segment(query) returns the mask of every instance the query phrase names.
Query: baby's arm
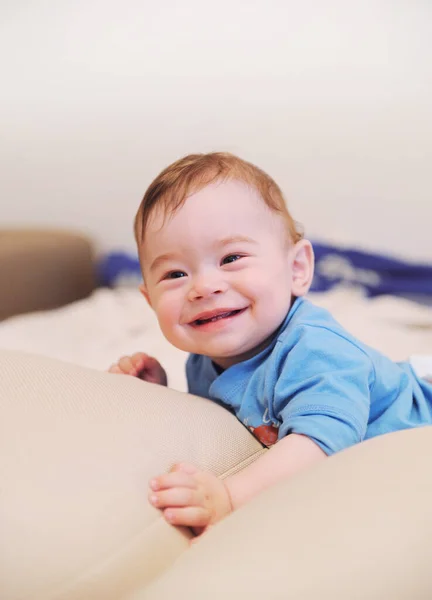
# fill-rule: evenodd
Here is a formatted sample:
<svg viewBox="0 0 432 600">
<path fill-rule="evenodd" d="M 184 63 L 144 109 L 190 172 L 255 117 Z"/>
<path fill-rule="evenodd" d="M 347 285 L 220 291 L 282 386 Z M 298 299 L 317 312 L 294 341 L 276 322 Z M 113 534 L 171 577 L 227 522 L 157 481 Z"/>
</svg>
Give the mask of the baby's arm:
<svg viewBox="0 0 432 600">
<path fill-rule="evenodd" d="M 290 434 L 278 442 L 267 452 L 256 461 L 239 473 L 224 480 L 231 499 L 233 510 L 247 502 L 261 491 L 282 480 L 290 477 L 322 459 L 327 456 L 318 445 L 306 436 L 294 434 Z"/>
<path fill-rule="evenodd" d="M 162 510 L 167 521 L 176 525 L 189 526 L 199 533 L 218 521 L 234 510 L 241 506 L 265 489 L 278 482 L 289 477 L 327 456 L 315 442 L 302 435 L 290 434 L 273 446 L 270 450 L 241 472 L 222 481 L 210 473 L 199 471 L 191 465 L 179 465 L 169 473 L 151 480 L 149 499 L 154 506 Z"/>
<path fill-rule="evenodd" d="M 138 352 L 130 356 L 124 356 L 116 363 L 111 366 L 108 371 L 111 373 L 124 374 L 134 376 L 145 381 L 166 386 L 167 384 L 167 376 L 165 371 L 156 359 L 142 352 Z"/>
</svg>

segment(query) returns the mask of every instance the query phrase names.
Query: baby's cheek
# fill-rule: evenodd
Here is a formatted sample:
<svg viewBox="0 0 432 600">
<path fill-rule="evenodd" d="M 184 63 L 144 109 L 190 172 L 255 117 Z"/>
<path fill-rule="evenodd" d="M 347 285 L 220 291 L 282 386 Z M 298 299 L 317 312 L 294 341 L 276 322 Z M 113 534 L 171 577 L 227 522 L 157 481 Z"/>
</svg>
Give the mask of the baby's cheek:
<svg viewBox="0 0 432 600">
<path fill-rule="evenodd" d="M 160 303 L 156 312 L 160 327 L 164 335 L 171 341 L 176 335 L 176 330 L 181 322 L 181 305 L 173 299 L 166 299 L 165 301 Z"/>
<path fill-rule="evenodd" d="M 162 331 L 165 335 L 169 334 L 172 330 L 175 323 L 175 319 L 173 317 L 173 313 L 167 308 L 166 310 L 160 311 L 157 315 L 160 327 Z"/>
<path fill-rule="evenodd" d="M 254 275 L 249 272 L 240 274 L 236 280 L 232 285 L 236 292 L 240 293 L 244 297 L 253 302 L 264 294 L 268 292 L 268 279 L 265 274 Z"/>
</svg>

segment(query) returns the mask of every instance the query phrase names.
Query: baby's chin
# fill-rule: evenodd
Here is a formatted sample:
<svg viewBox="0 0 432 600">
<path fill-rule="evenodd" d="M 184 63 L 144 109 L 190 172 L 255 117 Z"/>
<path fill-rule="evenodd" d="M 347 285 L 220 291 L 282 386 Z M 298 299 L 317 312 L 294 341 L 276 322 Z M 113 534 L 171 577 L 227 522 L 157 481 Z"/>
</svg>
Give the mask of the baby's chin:
<svg viewBox="0 0 432 600">
<path fill-rule="evenodd" d="M 189 354 L 195 354 L 205 356 L 209 358 L 216 364 L 225 368 L 232 365 L 250 358 L 259 353 L 268 343 L 269 338 L 243 341 L 240 343 L 211 343 L 211 342 L 200 344 L 193 340 L 183 336 L 165 335 L 166 339 L 174 346 L 178 349 Z"/>
</svg>

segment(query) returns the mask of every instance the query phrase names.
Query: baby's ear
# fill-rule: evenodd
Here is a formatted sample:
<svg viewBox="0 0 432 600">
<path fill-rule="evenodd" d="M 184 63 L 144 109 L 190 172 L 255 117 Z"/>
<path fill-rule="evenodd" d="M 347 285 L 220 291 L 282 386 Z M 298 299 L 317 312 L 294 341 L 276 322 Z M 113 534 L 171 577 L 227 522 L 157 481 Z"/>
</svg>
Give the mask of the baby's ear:
<svg viewBox="0 0 432 600">
<path fill-rule="evenodd" d="M 303 296 L 308 292 L 311 285 L 314 273 L 314 255 L 311 243 L 307 240 L 303 239 L 298 242 L 292 249 L 291 259 L 292 261 L 292 295 L 298 297 Z"/>
<path fill-rule="evenodd" d="M 139 290 L 144 297 L 148 303 L 151 308 L 152 306 L 148 292 L 146 287 L 144 283 L 139 285 Z"/>
</svg>

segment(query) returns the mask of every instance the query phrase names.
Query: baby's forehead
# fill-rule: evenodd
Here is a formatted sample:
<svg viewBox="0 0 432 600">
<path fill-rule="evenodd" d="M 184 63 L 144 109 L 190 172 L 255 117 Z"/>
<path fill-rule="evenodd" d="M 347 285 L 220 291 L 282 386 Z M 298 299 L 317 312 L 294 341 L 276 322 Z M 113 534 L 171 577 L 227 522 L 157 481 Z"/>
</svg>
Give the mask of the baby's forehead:
<svg viewBox="0 0 432 600">
<path fill-rule="evenodd" d="M 229 222 L 229 215 L 241 211 L 245 221 L 253 216 L 274 213 L 266 203 L 256 188 L 240 180 L 220 180 L 205 185 L 179 199 L 173 194 L 154 208 L 149 218 L 149 224 L 152 229 L 161 229 L 168 225 L 174 220 L 179 221 L 184 220 L 207 219 L 205 217 L 225 215 L 227 226 Z"/>
<path fill-rule="evenodd" d="M 235 179 L 230 179 L 226 180 L 219 180 L 205 185 L 187 195 L 186 201 L 197 199 L 198 201 L 214 203 L 217 208 L 222 200 L 233 201 L 238 201 L 249 202 L 253 206 L 258 204 L 266 207 L 267 205 L 257 189 L 253 186 L 241 180 Z"/>
<path fill-rule="evenodd" d="M 286 234 L 283 218 L 266 204 L 257 191 L 240 182 L 225 182 L 220 184 L 210 185 L 188 196 L 183 205 L 171 213 L 164 212 L 161 206 L 148 223 L 142 249 L 149 259 L 155 254 L 176 253 L 186 253 L 200 251 L 204 252 L 239 242 L 251 242 L 259 245 L 269 238 L 285 240 Z"/>
</svg>

